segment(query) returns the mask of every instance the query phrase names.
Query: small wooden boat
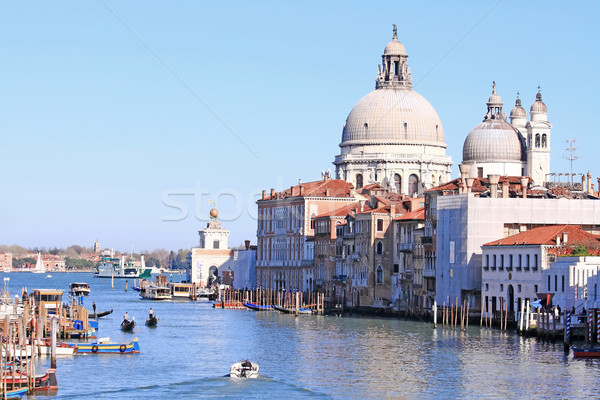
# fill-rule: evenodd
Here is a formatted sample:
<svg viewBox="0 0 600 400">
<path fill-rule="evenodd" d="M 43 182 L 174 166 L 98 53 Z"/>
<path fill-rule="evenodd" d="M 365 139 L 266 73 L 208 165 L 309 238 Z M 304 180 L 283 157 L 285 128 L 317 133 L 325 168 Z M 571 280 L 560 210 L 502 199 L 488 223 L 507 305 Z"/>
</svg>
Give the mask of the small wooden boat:
<svg viewBox="0 0 600 400">
<path fill-rule="evenodd" d="M 273 310 L 273 306 L 269 305 L 258 305 L 251 303 L 244 303 L 243 305 L 248 308 L 255 311 L 269 311 Z"/>
<path fill-rule="evenodd" d="M 69 293 L 78 296 L 82 295 L 87 296 L 90 292 L 90 288 L 89 283 L 83 282 L 75 282 L 70 284 Z"/>
<path fill-rule="evenodd" d="M 95 319 L 103 317 L 112 313 L 113 311 L 113 309 L 110 310 L 97 313 L 93 313 L 89 314 L 89 318 L 91 319 Z"/>
<path fill-rule="evenodd" d="M 156 327 L 158 322 L 158 318 L 154 315 L 153 316 L 147 319 L 145 323 L 147 326 L 152 327 Z"/>
<path fill-rule="evenodd" d="M 232 364 L 230 368 L 230 372 L 229 376 L 239 378 L 257 378 L 258 376 L 259 368 L 258 364 L 252 362 L 247 360 Z"/>
<path fill-rule="evenodd" d="M 121 327 L 122 331 L 127 332 L 131 332 L 136 325 L 136 324 L 134 319 L 130 320 L 126 320 L 126 319 L 121 323 Z"/>
<path fill-rule="evenodd" d="M 0 398 L 5 399 L 3 398 L 10 399 L 21 399 L 28 392 L 28 388 L 26 386 L 25 388 L 21 388 L 12 390 L 6 390 L 6 397 L 4 397 L 5 395 L 1 388 L 0 390 Z"/>
<path fill-rule="evenodd" d="M 279 306 L 273 305 L 273 308 L 283 313 L 293 314 L 297 313 L 295 308 L 287 308 Z M 312 314 L 312 309 L 310 308 L 300 308 L 298 311 L 299 314 Z"/>
<path fill-rule="evenodd" d="M 42 339 L 32 348 L 30 344 L 26 346 L 27 350 L 27 354 L 40 354 L 43 356 L 51 356 L 51 339 Z M 56 356 L 65 356 L 74 355 L 77 350 L 77 345 L 63 342 L 56 342 Z"/>
<path fill-rule="evenodd" d="M 37 374 L 35 377 L 34 390 L 37 391 L 58 390 L 58 386 L 56 376 L 56 369 L 52 368 L 47 370 L 44 374 Z M 12 371 L 7 370 L 1 380 L 6 383 L 8 390 L 17 390 L 24 387 L 27 388 L 28 382 L 27 375 L 25 372 L 17 370 L 13 378 Z"/>
<path fill-rule="evenodd" d="M 574 358 L 600 358 L 600 347 L 572 347 Z"/>
<path fill-rule="evenodd" d="M 102 338 L 94 343 L 84 343 L 78 344 L 77 350 L 77 354 L 129 354 L 140 353 L 140 349 L 137 337 L 126 343 L 116 343 L 110 342 L 110 338 Z"/>
</svg>

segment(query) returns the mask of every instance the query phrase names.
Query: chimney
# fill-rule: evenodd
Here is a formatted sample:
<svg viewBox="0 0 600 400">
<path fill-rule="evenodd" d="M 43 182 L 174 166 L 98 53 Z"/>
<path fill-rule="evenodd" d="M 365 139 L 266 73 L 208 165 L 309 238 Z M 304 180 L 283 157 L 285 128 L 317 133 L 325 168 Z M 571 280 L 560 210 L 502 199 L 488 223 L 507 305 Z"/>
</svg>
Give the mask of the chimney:
<svg viewBox="0 0 600 400">
<path fill-rule="evenodd" d="M 509 196 L 509 184 L 508 180 L 504 179 L 502 183 L 502 198 L 508 198 Z"/>
<path fill-rule="evenodd" d="M 325 192 L 325 196 L 328 197 L 330 196 L 330 190 L 328 187 Z"/>
<path fill-rule="evenodd" d="M 299 196 L 303 196 L 304 194 L 304 187 L 305 186 L 301 185 L 299 187 Z"/>
<path fill-rule="evenodd" d="M 561 244 L 561 237 L 562 236 L 558 235 L 556 237 L 556 246 L 560 246 Z"/>
<path fill-rule="evenodd" d="M 587 193 L 589 194 L 593 194 L 592 183 L 591 185 L 592 177 L 592 176 L 590 172 L 588 170 L 587 177 Z"/>
<path fill-rule="evenodd" d="M 271 200 L 273 197 L 274 199 L 275 193 L 275 192 L 274 188 L 271 188 L 270 193 Z"/>
<path fill-rule="evenodd" d="M 523 198 L 527 198 L 527 192 L 528 178 L 526 177 L 521 177 L 520 180 L 522 192 L 522 196 Z"/>
<path fill-rule="evenodd" d="M 246 240 L 244 241 L 245 245 L 245 249 L 248 250 L 249 250 L 250 246 L 250 240 Z"/>
<path fill-rule="evenodd" d="M 565 243 L 565 246 L 568 242 L 568 233 L 566 232 L 562 232 L 562 239 L 564 245 Z"/>
<path fill-rule="evenodd" d="M 470 164 L 466 164 L 462 163 L 464 164 L 459 164 L 460 176 L 461 174 L 461 180 L 463 185 L 463 189 L 460 193 L 465 193 L 465 188 L 467 188 L 466 178 L 468 178 L 471 169 L 471 165 Z"/>
<path fill-rule="evenodd" d="M 266 196 L 266 190 L 262 190 L 262 200 L 265 200 Z"/>
<path fill-rule="evenodd" d="M 497 198 L 498 186 L 500 175 L 494 174 L 489 174 L 488 176 L 489 182 L 490 194 L 491 198 Z"/>
<path fill-rule="evenodd" d="M 466 192 L 464 193 L 471 193 L 473 184 L 475 179 L 476 178 L 472 178 L 468 177 L 470 178 L 466 178 Z"/>
<path fill-rule="evenodd" d="M 392 220 L 395 216 L 396 212 L 396 206 L 393 202 L 391 205 L 390 203 L 390 213 Z"/>
<path fill-rule="evenodd" d="M 294 195 L 293 190 L 294 186 L 291 186 L 290 189 L 290 197 L 294 197 Z"/>
<path fill-rule="evenodd" d="M 359 201 L 360 207 L 360 212 L 363 212 L 364 210 L 365 200 L 361 200 Z"/>
<path fill-rule="evenodd" d="M 582 175 L 581 180 L 581 190 L 585 192 L 586 191 L 586 187 L 585 182 L 586 178 L 585 175 Z"/>
</svg>

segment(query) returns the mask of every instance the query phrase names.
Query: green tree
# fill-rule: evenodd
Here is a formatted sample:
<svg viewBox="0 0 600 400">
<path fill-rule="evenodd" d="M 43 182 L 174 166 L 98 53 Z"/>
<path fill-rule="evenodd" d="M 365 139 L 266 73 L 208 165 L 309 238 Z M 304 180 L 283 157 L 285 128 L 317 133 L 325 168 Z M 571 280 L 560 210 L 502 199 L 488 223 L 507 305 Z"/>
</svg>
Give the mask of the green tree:
<svg viewBox="0 0 600 400">
<path fill-rule="evenodd" d="M 590 255 L 587 249 L 582 245 L 577 245 L 573 250 L 572 256 L 588 256 Z"/>
</svg>

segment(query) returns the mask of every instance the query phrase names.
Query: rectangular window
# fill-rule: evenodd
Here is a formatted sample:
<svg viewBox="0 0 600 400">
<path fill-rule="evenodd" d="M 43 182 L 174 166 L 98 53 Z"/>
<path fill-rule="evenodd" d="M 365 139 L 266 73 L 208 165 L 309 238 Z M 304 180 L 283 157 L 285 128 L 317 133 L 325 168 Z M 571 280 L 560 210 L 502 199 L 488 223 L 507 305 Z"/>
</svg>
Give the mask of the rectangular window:
<svg viewBox="0 0 600 400">
<path fill-rule="evenodd" d="M 565 276 L 563 275 L 561 276 L 562 280 L 562 292 L 565 292 Z"/>
<path fill-rule="evenodd" d="M 531 255 L 527 254 L 526 259 L 526 268 L 529 269 L 530 267 L 530 256 Z"/>
<path fill-rule="evenodd" d="M 537 295 L 538 289 L 538 285 L 534 285 L 534 291 Z"/>
<path fill-rule="evenodd" d="M 503 254 L 501 255 L 500 256 L 500 261 L 499 268 L 497 269 L 502 270 L 503 270 L 504 266 L 504 254 Z"/>
<path fill-rule="evenodd" d="M 522 289 L 522 288 L 521 284 L 518 284 L 518 293 L 520 293 Z"/>
<path fill-rule="evenodd" d="M 522 267 L 522 254 L 519 254 L 518 259 L 518 268 L 521 269 Z"/>
<path fill-rule="evenodd" d="M 477 175 L 479 178 L 483 178 L 483 167 L 478 167 L 477 170 Z"/>
<path fill-rule="evenodd" d="M 493 258 L 493 263 L 492 265 L 493 269 L 496 269 L 497 263 L 496 264 L 497 259 L 496 261 L 496 256 L 494 253 Z"/>
<path fill-rule="evenodd" d="M 486 282 L 485 287 L 486 291 L 489 291 L 489 284 L 487 283 Z"/>
<path fill-rule="evenodd" d="M 219 249 L 219 240 L 214 240 L 213 245 L 213 249 Z"/>
<path fill-rule="evenodd" d="M 547 288 L 548 291 L 552 290 L 551 289 L 551 277 L 552 276 L 548 275 Z"/>
<path fill-rule="evenodd" d="M 486 267 L 490 268 L 488 267 L 490 266 L 489 264 L 489 255 L 486 254 Z"/>
<path fill-rule="evenodd" d="M 500 284 L 500 291 L 503 292 L 504 288 L 503 284 Z"/>
<path fill-rule="evenodd" d="M 557 278 L 558 278 L 556 274 L 554 277 L 555 278 L 554 281 L 554 292 L 557 292 Z"/>
<path fill-rule="evenodd" d="M 534 267 L 537 271 L 538 265 L 538 254 L 535 254 L 534 257 Z"/>
<path fill-rule="evenodd" d="M 383 230 L 383 219 L 377 219 L 376 223 L 377 225 L 376 229 L 377 229 L 378 232 L 382 232 Z"/>
<path fill-rule="evenodd" d="M 509 267 L 512 268 L 513 266 L 513 255 L 511 255 L 513 254 L 509 255 Z"/>
</svg>

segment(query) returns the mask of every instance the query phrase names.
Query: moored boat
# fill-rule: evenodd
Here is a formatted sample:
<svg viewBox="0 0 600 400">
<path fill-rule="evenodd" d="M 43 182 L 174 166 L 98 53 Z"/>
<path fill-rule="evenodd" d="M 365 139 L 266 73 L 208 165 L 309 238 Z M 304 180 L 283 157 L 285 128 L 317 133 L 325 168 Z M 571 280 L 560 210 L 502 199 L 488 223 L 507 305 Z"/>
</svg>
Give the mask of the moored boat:
<svg viewBox="0 0 600 400">
<path fill-rule="evenodd" d="M 293 314 L 297 313 L 295 308 L 289 308 L 273 305 L 273 308 L 283 313 Z M 312 314 L 312 309 L 310 308 L 299 308 L 298 311 L 299 314 Z"/>
<path fill-rule="evenodd" d="M 84 295 L 84 296 L 88 296 L 90 292 L 90 287 L 89 283 L 83 282 L 75 282 L 70 284 L 69 293 L 70 293 L 77 296 Z"/>
<path fill-rule="evenodd" d="M 58 390 L 58 386 L 56 376 L 56 369 L 52 368 L 47 370 L 44 374 L 36 374 L 34 381 L 34 391 L 54 390 Z M 6 382 L 6 386 L 9 391 L 22 389 L 24 386 L 27 391 L 28 379 L 28 375 L 20 370 L 15 371 L 14 376 L 10 370 L 7 370 L 2 378 L 2 382 Z M 21 397 L 13 397 L 17 399 Z"/>
<path fill-rule="evenodd" d="M 39 354 L 43 356 L 51 356 L 51 343 L 50 339 L 40 339 L 34 346 L 28 345 L 26 347 L 27 349 L 26 354 Z M 77 345 L 63 342 L 56 342 L 56 356 L 67 356 L 74 355 L 77 350 Z"/>
<path fill-rule="evenodd" d="M 28 388 L 26 388 L 28 387 L 22 388 L 11 390 L 6 390 L 6 398 L 4 393 L 1 388 L 0 390 L 0 397 L 3 399 L 21 399 L 28 392 Z"/>
<path fill-rule="evenodd" d="M 573 346 L 575 347 L 572 347 L 574 358 L 600 358 L 600 347 L 579 347 Z"/>
<path fill-rule="evenodd" d="M 230 368 L 230 372 L 229 376 L 239 378 L 257 378 L 258 376 L 259 368 L 258 364 L 252 362 L 247 360 L 232 364 Z"/>
<path fill-rule="evenodd" d="M 244 303 L 243 305 L 248 308 L 255 311 L 269 311 L 273 310 L 273 306 L 269 305 L 258 305 L 251 303 Z"/>
<path fill-rule="evenodd" d="M 103 338 L 94 343 L 84 343 L 78 344 L 77 350 L 77 354 L 131 354 L 140 353 L 140 349 L 137 338 L 135 338 L 131 341 L 124 343 L 118 343 L 110 342 L 110 338 Z"/>
</svg>

